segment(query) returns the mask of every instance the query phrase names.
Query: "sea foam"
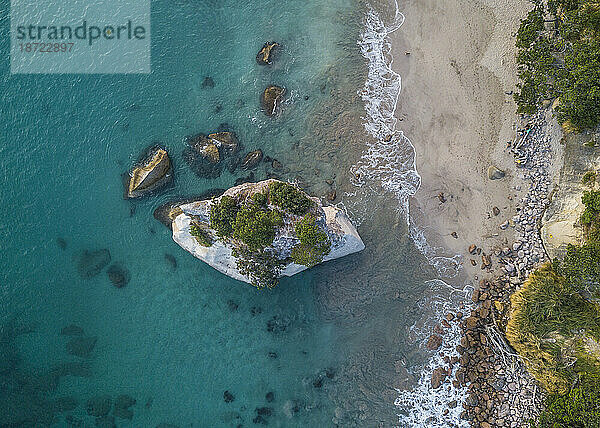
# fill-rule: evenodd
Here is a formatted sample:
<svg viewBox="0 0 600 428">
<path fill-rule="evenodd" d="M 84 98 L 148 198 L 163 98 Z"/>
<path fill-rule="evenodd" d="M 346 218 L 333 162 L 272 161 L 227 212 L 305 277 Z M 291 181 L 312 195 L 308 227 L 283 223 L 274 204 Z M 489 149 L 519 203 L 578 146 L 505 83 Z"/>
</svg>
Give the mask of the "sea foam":
<svg viewBox="0 0 600 428">
<path fill-rule="evenodd" d="M 366 131 L 373 138 L 369 140 L 359 162 L 352 167 L 354 186 L 361 187 L 371 181 L 380 183 L 383 188 L 395 195 L 408 226 L 410 236 L 418 249 L 436 270 L 440 278 L 430 282 L 431 294 L 436 297 L 428 303 L 430 318 L 423 326 L 413 326 L 411 333 L 423 344 L 434 324 L 439 322 L 446 313 L 457 308 L 457 302 L 442 296 L 447 293 L 438 288 L 444 288 L 452 294 L 459 293 L 464 296 L 460 300 L 466 300 L 467 289 L 458 289 L 442 280 L 453 278 L 458 274 L 462 261 L 460 255 L 448 257 L 438 255 L 440 248 L 433 247 L 426 241 L 424 229 L 416 225 L 410 215 L 409 200 L 419 189 L 422 180 L 417 170 L 415 149 L 409 138 L 396 128 L 398 120 L 395 115 L 401 87 L 401 76 L 392 69 L 391 41 L 388 35 L 401 27 L 405 20 L 396 3 L 394 18 L 390 25 L 385 25 L 380 16 L 372 7 L 368 9 L 365 19 L 365 27 L 358 41 L 361 52 L 368 62 L 368 79 L 359 94 L 365 104 L 366 115 L 363 119 Z M 437 390 L 431 387 L 431 375 L 435 367 L 446 366 L 442 356 L 457 356 L 456 347 L 462 334 L 456 322 L 445 334 L 442 348 L 432 356 L 422 369 L 417 386 L 411 390 L 398 391 L 399 396 L 394 403 L 399 411 L 398 422 L 404 426 L 415 427 L 465 427 L 469 424 L 460 418 L 462 403 L 466 397 L 466 388 L 455 388 L 449 381 Z M 455 364 L 451 374 L 451 380 L 459 364 Z M 447 406 L 456 400 L 456 407 Z"/>
</svg>

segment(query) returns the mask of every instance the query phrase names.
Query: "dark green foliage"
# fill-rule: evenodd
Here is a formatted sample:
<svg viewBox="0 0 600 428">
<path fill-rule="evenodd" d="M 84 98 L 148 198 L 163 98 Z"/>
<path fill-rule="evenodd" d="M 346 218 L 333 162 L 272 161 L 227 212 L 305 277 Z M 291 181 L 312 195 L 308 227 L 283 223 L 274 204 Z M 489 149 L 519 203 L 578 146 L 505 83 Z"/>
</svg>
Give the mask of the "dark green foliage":
<svg viewBox="0 0 600 428">
<path fill-rule="evenodd" d="M 331 243 L 327 235 L 316 223 L 314 216 L 310 215 L 306 215 L 295 227 L 296 235 L 300 239 L 300 243 L 293 248 L 291 255 L 292 259 L 295 263 L 310 267 L 314 266 L 322 261 L 324 256 L 329 253 L 331 247 Z"/>
<path fill-rule="evenodd" d="M 528 48 L 536 39 L 539 36 L 539 32 L 544 29 L 543 14 L 541 9 L 536 7 L 534 10 L 530 11 L 526 19 L 522 20 L 516 39 L 516 46 L 519 48 Z"/>
<path fill-rule="evenodd" d="M 559 40 L 543 31 L 544 27 L 543 23 L 544 7 L 540 2 L 521 23 L 516 42 L 519 51 L 517 56 L 518 72 L 521 81 L 518 86 L 519 91 L 514 96 L 520 113 L 534 113 L 544 100 L 558 97 L 560 102 L 557 111 L 558 118 L 563 122 L 570 123 L 574 129 L 579 130 L 595 127 L 600 121 L 600 5 L 589 0 L 557 0 L 548 2 L 548 10 L 558 22 Z"/>
<path fill-rule="evenodd" d="M 237 259 L 236 264 L 239 271 L 243 274 L 248 276 L 251 280 L 253 285 L 260 289 L 265 287 L 272 288 L 278 284 L 278 278 L 280 273 L 283 268 L 285 263 L 277 258 L 268 251 L 262 250 L 253 252 L 246 249 L 238 249 L 234 251 L 234 255 Z"/>
<path fill-rule="evenodd" d="M 260 207 L 254 204 L 247 204 L 240 209 L 237 214 L 233 229 L 233 234 L 235 238 L 239 239 L 252 250 L 261 250 L 273 242 L 275 235 L 275 231 L 273 222 L 269 213 Z"/>
<path fill-rule="evenodd" d="M 264 207 L 267 205 L 267 201 L 268 197 L 266 193 L 254 193 L 251 198 L 253 203 L 257 204 L 259 206 Z"/>
<path fill-rule="evenodd" d="M 560 100 L 561 102 L 558 108 L 558 116 L 561 121 L 569 121 L 578 129 L 592 128 L 600 122 L 600 42 L 596 41 L 573 42 L 572 50 L 565 55 L 564 62 L 564 67 L 557 82 L 561 90 Z"/>
<path fill-rule="evenodd" d="M 567 278 L 578 287 L 578 289 L 592 283 L 600 283 L 600 242 L 591 239 L 590 241 L 581 246 L 569 245 L 565 256 L 562 262 L 555 262 L 556 270 Z"/>
<path fill-rule="evenodd" d="M 593 186 L 595 183 L 596 179 L 596 175 L 595 171 L 588 171 L 583 175 L 582 180 L 582 184 L 589 186 Z"/>
<path fill-rule="evenodd" d="M 190 226 L 190 234 L 195 237 L 196 241 L 201 245 L 206 247 L 210 247 L 213 243 L 211 238 L 208 233 L 204 230 L 198 225 L 193 222 Z"/>
<path fill-rule="evenodd" d="M 598 228 L 600 209 L 600 191 L 584 191 L 582 198 L 582 201 L 585 206 L 585 209 L 581 217 L 581 222 L 582 224 L 591 228 L 593 227 Z"/>
<path fill-rule="evenodd" d="M 280 210 L 275 209 L 270 211 L 269 210 L 269 215 L 272 222 L 275 227 L 280 227 L 284 225 L 284 217 Z"/>
<path fill-rule="evenodd" d="M 234 198 L 227 196 L 222 196 L 219 202 L 211 207 L 210 212 L 210 226 L 216 231 L 218 236 L 223 237 L 229 237 L 233 232 L 233 225 L 235 222 L 238 210 L 237 202 Z"/>
<path fill-rule="evenodd" d="M 581 428 L 593 428 L 600 427 L 600 378 L 596 375 L 584 375 L 578 385 L 572 388 L 568 394 L 549 396 L 546 410 L 540 415 L 539 422 L 540 428 L 562 428 L 566 427 Z"/>
<path fill-rule="evenodd" d="M 274 182 L 269 185 L 269 199 L 272 204 L 297 215 L 303 215 L 313 207 L 314 203 L 310 199 L 305 196 L 305 194 L 292 185 L 280 182 Z"/>
</svg>

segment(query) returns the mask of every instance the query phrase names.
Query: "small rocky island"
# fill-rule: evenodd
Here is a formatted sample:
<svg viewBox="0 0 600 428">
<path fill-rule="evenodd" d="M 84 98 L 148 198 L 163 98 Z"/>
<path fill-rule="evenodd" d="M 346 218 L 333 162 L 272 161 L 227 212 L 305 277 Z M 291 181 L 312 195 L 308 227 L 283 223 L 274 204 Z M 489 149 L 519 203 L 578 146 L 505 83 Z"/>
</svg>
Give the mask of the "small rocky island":
<svg viewBox="0 0 600 428">
<path fill-rule="evenodd" d="M 228 189 L 221 197 L 169 205 L 162 209 L 162 218 L 171 225 L 174 241 L 191 254 L 232 278 L 250 283 L 260 288 L 276 286 L 280 276 L 291 276 L 317 264 L 363 250 L 364 245 L 355 228 L 343 211 L 332 206 L 323 206 L 318 198 L 311 197 L 293 185 L 272 179 L 254 183 L 247 183 Z"/>
</svg>

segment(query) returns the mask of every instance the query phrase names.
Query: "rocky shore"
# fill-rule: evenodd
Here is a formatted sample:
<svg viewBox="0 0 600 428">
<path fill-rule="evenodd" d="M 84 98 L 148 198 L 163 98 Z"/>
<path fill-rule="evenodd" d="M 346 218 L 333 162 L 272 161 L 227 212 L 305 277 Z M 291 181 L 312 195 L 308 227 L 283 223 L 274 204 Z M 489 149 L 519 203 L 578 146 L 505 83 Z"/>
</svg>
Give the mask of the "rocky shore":
<svg viewBox="0 0 600 428">
<path fill-rule="evenodd" d="M 508 344 L 504 335 L 506 323 L 510 314 L 510 296 L 522 283 L 531 271 L 548 259 L 540 233 L 544 213 L 551 200 L 553 185 L 562 163 L 561 131 L 550 110 L 541 112 L 520 124 L 515 140 L 510 145 L 510 151 L 514 157 L 517 170 L 516 180 L 523 181 L 525 190 L 520 183 L 514 185 L 515 195 L 522 195 L 515 206 L 515 215 L 500 225 L 501 229 L 514 228 L 516 241 L 483 252 L 481 268 L 490 279 L 482 279 L 472 294 L 472 300 L 475 306 L 467 317 L 459 321 L 463 334 L 458 348 L 460 366 L 453 382 L 468 389 L 469 395 L 463 406 L 462 418 L 470 421 L 471 426 L 484 428 L 525 426 L 542 411 L 544 403 L 544 392 L 526 369 L 522 361 Z M 472 255 L 477 253 L 477 247 L 474 243 L 468 250 Z M 447 319 L 457 319 L 452 314 Z"/>
</svg>

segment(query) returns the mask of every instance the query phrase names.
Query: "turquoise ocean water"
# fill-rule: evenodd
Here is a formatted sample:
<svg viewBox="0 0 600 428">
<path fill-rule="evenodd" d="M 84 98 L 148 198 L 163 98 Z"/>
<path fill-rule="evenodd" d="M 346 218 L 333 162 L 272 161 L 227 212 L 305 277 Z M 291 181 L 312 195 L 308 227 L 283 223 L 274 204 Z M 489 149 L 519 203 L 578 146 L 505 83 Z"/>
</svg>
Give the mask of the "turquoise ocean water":
<svg viewBox="0 0 600 428">
<path fill-rule="evenodd" d="M 363 103 L 358 94 L 366 78 L 366 65 L 356 42 L 364 24 L 365 5 L 352 0 L 158 1 L 152 2 L 152 74 L 144 75 L 10 75 L 8 55 L 9 4 L 0 1 L 0 160 L 1 164 L 0 289 L 0 426 L 95 426 L 97 421 L 86 413 L 86 401 L 94 396 L 127 394 L 136 399 L 131 420 L 116 418 L 118 427 L 154 427 L 164 422 L 182 427 L 290 426 L 391 426 L 397 421 L 394 389 L 411 386 L 423 358 L 412 327 L 427 318 L 428 268 L 408 237 L 396 201 L 375 184 L 358 189 L 349 184 L 350 168 L 363 153 Z M 273 291 L 260 291 L 225 277 L 180 249 L 171 239 L 169 230 L 152 218 L 155 207 L 177 197 L 198 195 L 211 188 L 228 188 L 243 174 L 224 172 L 217 180 L 198 179 L 181 158 L 185 135 L 213 132 L 223 123 L 236 132 L 246 151 L 259 148 L 284 164 L 281 178 L 300 181 L 318 197 L 330 189 L 327 180 L 333 180 L 338 196 L 359 224 L 367 250 L 284 280 Z M 131 167 L 143 149 L 156 141 L 166 146 L 175 164 L 175 187 L 136 203 L 123 200 L 120 175 Z M 109 249 L 112 260 L 128 268 L 132 280 L 121 290 L 111 285 L 105 270 L 89 280 L 78 276 L 76 259 L 83 250 Z M 88 357 L 68 355 L 62 328 L 74 323 L 98 341 Z M 280 115 L 272 120 L 260 111 L 259 96 L 266 84 L 284 85 L 289 92 Z M 259 67 L 254 59 L 257 51 L 269 39 L 285 46 L 273 67 Z M 57 404 L 59 398 L 70 397 L 76 408 L 66 410 Z M 256 180 L 267 178 L 267 164 L 255 171 Z M 202 87 L 206 76 L 213 78 L 214 87 Z M 165 253 L 176 258 L 176 269 L 165 258 Z M 225 403 L 225 390 L 235 399 Z"/>
</svg>

